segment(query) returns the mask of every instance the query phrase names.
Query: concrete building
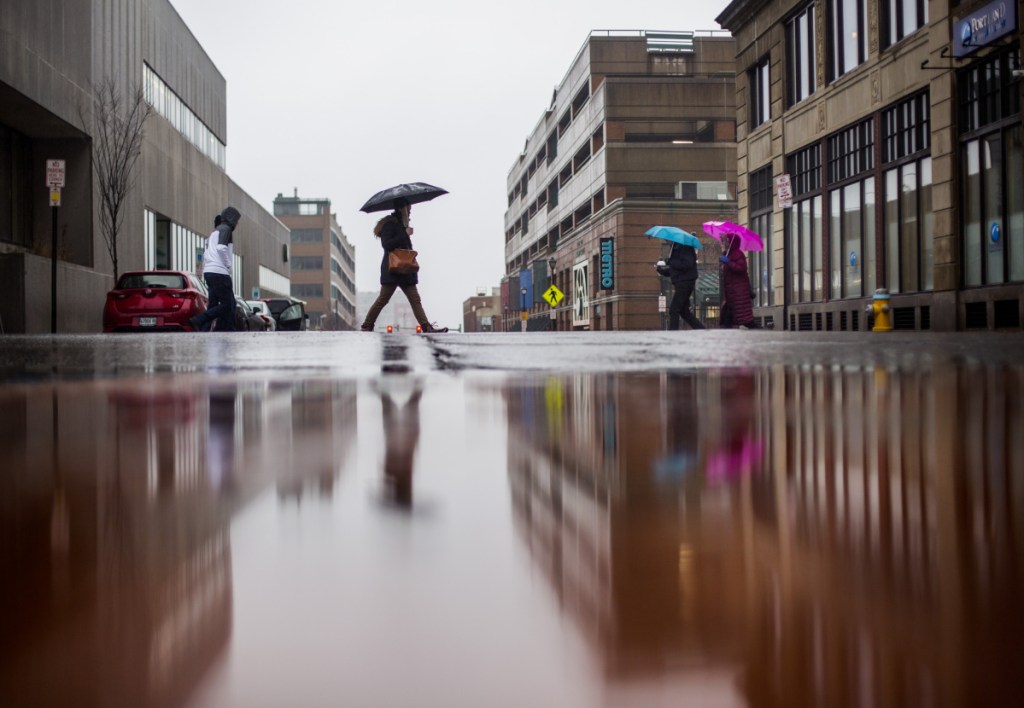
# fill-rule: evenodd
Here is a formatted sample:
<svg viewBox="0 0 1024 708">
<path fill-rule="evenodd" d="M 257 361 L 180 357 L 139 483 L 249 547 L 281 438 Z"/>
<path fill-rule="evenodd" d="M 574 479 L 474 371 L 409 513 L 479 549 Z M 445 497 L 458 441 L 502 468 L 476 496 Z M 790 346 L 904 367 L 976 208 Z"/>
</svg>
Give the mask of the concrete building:
<svg viewBox="0 0 1024 708">
<path fill-rule="evenodd" d="M 493 288 L 489 290 L 485 288 L 479 288 L 476 295 L 464 301 L 463 306 L 463 332 L 486 332 L 501 331 L 501 305 L 500 288 Z"/>
<path fill-rule="evenodd" d="M 796 330 L 865 330 L 873 324 L 864 310 L 877 288 L 888 288 L 896 329 L 943 330 L 1019 328 L 1024 309 L 1024 152 L 1022 145 L 1019 2 L 894 0 L 734 0 L 717 20 L 736 37 L 738 170 L 740 220 L 761 234 L 769 247 L 750 271 L 758 292 L 755 314 L 766 322 Z"/>
<path fill-rule="evenodd" d="M 235 288 L 240 294 L 287 295 L 290 288 L 287 258 L 288 230 L 226 175 L 226 82 L 168 0 L 87 0 L 71 3 L 41 4 L 33 0 L 5 0 L 0 15 L 0 199 L 0 324 L 3 332 L 49 332 L 52 213 L 45 175 L 46 160 L 65 160 L 66 180 L 57 214 L 57 332 L 100 332 L 105 294 L 113 285 L 113 268 L 100 227 L 100 189 L 93 171 L 95 88 L 111 80 L 124 98 L 140 86 L 154 111 L 147 122 L 134 187 L 126 194 L 119 247 L 119 271 L 159 267 L 198 271 L 197 251 L 213 227 L 213 217 L 229 204 L 239 209 L 243 216 L 236 237 Z"/>
<path fill-rule="evenodd" d="M 327 330 L 351 330 L 356 328 L 355 249 L 349 242 L 330 207 L 331 203 L 328 199 L 300 198 L 296 189 L 293 197 L 285 197 L 279 192 L 273 204 L 274 213 L 291 231 L 291 246 L 290 261 L 292 276 L 290 295 L 305 302 L 312 328 Z"/>
<path fill-rule="evenodd" d="M 653 329 L 661 327 L 658 306 L 659 283 L 652 266 L 663 251 L 663 242 L 650 240 L 643 233 L 654 224 L 675 225 L 698 234 L 705 220 L 735 218 L 734 41 L 729 36 L 686 32 L 601 32 L 593 32 L 583 45 L 507 175 L 508 207 L 505 216 L 506 275 L 502 283 L 502 317 L 505 330 L 520 331 L 522 310 L 528 311 L 527 329 Z M 555 307 L 556 320 L 550 317 L 551 305 L 543 296 L 553 284 L 565 296 Z M 707 261 L 717 266 L 717 243 L 707 243 Z"/>
</svg>

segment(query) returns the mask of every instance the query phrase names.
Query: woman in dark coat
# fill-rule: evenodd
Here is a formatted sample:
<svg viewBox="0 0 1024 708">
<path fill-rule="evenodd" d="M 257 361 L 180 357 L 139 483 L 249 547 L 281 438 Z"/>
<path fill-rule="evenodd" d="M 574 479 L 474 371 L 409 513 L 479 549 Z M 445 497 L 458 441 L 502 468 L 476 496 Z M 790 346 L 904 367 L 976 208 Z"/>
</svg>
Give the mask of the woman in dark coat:
<svg viewBox="0 0 1024 708">
<path fill-rule="evenodd" d="M 380 220 L 374 229 L 374 233 L 380 240 L 384 251 L 381 263 L 380 294 L 368 311 L 364 322 L 361 326 L 361 331 L 373 331 L 377 319 L 381 311 L 387 304 L 398 288 L 402 290 L 409 302 L 415 318 L 425 333 L 440 333 L 447 332 L 449 328 L 437 327 L 430 323 L 424 311 L 417 288 L 418 280 L 418 272 L 401 274 L 391 273 L 388 267 L 388 253 L 395 249 L 412 249 L 411 236 L 414 230 L 410 225 L 411 205 L 407 200 L 399 198 L 394 201 L 395 211 Z"/>
<path fill-rule="evenodd" d="M 671 252 L 666 262 L 669 269 L 669 276 L 675 289 L 673 297 L 669 307 L 669 330 L 678 330 L 680 317 L 693 329 L 704 329 L 703 325 L 691 310 L 691 298 L 693 294 L 698 276 L 695 247 L 673 243 Z"/>
<path fill-rule="evenodd" d="M 731 327 L 737 327 L 748 328 L 753 327 L 754 319 L 751 301 L 751 285 L 749 279 L 745 254 L 740 250 L 738 237 L 730 237 L 725 253 L 720 257 L 723 288 L 725 299 L 723 310 L 728 307 L 731 312 Z"/>
</svg>

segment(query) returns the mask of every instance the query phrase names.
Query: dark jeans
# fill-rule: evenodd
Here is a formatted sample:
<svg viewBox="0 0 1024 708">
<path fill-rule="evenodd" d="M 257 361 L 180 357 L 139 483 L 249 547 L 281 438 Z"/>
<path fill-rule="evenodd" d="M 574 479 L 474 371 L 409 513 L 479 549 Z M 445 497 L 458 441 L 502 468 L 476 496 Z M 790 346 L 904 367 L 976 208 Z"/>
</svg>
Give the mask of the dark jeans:
<svg viewBox="0 0 1024 708">
<path fill-rule="evenodd" d="M 209 304 L 206 312 L 196 317 L 201 329 L 205 330 L 208 323 L 216 320 L 216 331 L 235 331 L 235 302 L 231 276 L 214 273 L 208 273 L 203 276 L 209 292 Z"/>
<path fill-rule="evenodd" d="M 675 291 L 669 309 L 669 330 L 678 330 L 680 317 L 693 329 L 704 329 L 703 325 L 691 310 L 690 301 L 695 288 L 695 281 L 685 281 L 675 286 Z"/>
</svg>

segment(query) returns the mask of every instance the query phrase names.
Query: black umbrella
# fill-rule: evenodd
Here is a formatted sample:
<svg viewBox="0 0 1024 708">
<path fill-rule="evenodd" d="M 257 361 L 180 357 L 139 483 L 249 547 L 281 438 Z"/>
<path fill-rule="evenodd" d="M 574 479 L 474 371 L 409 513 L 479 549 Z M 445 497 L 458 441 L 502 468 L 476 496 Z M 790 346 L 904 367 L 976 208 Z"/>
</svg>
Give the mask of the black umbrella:
<svg viewBox="0 0 1024 708">
<path fill-rule="evenodd" d="M 397 185 L 381 191 L 374 195 L 362 206 L 360 210 L 367 213 L 394 209 L 394 200 L 401 198 L 412 204 L 428 201 L 448 193 L 447 190 L 420 182 Z"/>
</svg>

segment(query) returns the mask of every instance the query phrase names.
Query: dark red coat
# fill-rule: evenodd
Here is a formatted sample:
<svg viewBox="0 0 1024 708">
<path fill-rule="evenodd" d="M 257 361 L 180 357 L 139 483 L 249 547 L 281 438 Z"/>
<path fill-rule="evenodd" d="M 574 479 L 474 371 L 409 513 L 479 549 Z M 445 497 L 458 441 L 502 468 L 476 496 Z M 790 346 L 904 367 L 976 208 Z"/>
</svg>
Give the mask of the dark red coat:
<svg viewBox="0 0 1024 708">
<path fill-rule="evenodd" d="M 736 239 L 727 254 L 728 262 L 721 264 L 723 288 L 725 301 L 732 309 L 734 326 L 747 325 L 754 319 L 751 298 L 751 286 L 747 269 L 747 259 L 736 243 Z"/>
</svg>

